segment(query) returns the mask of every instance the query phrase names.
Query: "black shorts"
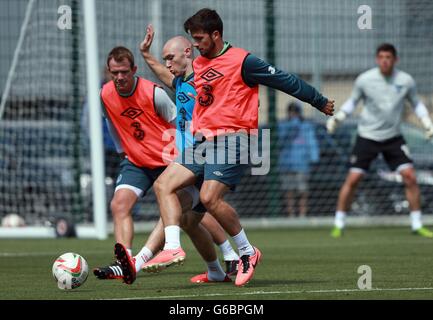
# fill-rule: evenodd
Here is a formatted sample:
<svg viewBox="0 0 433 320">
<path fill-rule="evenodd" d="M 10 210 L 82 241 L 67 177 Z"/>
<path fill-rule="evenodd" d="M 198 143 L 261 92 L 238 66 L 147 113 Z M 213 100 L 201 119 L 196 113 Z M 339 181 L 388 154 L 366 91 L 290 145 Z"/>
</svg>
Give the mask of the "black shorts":
<svg viewBox="0 0 433 320">
<path fill-rule="evenodd" d="M 357 136 L 355 145 L 352 152 L 349 162 L 351 168 L 357 168 L 367 172 L 371 163 L 380 154 L 382 154 L 384 159 L 391 170 L 394 171 L 400 166 L 406 164 L 412 164 L 413 162 L 410 156 L 409 150 L 403 137 L 399 136 L 383 141 L 379 142 Z"/>
</svg>

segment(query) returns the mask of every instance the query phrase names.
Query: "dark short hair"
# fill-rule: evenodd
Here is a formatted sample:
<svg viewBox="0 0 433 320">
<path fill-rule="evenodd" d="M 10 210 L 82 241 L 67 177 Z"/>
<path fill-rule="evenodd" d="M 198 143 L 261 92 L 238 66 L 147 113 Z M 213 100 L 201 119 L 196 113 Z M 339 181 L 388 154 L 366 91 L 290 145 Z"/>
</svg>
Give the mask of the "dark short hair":
<svg viewBox="0 0 433 320">
<path fill-rule="evenodd" d="M 117 46 L 111 50 L 107 58 L 106 64 L 108 69 L 109 67 L 109 63 L 111 59 L 113 59 L 117 62 L 120 62 L 126 59 L 130 62 L 131 69 L 135 66 L 134 57 L 132 53 L 128 48 L 121 46 Z"/>
<path fill-rule="evenodd" d="M 300 103 L 295 101 L 293 101 L 289 103 L 287 107 L 287 112 L 292 112 L 301 115 L 302 113 L 302 107 Z"/>
<path fill-rule="evenodd" d="M 208 34 L 212 34 L 214 31 L 218 31 L 222 38 L 223 32 L 223 23 L 220 17 L 216 11 L 208 8 L 203 8 L 187 19 L 184 23 L 184 28 L 186 33 L 198 31 L 203 31 Z"/>
<path fill-rule="evenodd" d="M 376 55 L 383 51 L 387 52 L 391 52 L 395 58 L 396 56 L 397 58 L 397 51 L 393 44 L 388 43 L 384 43 L 380 45 L 379 45 L 376 50 Z"/>
</svg>

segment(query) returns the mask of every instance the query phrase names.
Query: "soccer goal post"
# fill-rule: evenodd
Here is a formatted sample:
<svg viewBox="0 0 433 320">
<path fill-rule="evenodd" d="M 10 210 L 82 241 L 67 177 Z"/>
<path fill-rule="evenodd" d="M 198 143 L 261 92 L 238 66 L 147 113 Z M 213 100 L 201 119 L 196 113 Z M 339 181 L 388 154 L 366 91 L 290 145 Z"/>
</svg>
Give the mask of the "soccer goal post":
<svg viewBox="0 0 433 320">
<path fill-rule="evenodd" d="M 95 234 L 98 239 L 103 239 L 107 238 L 107 220 L 106 197 L 104 179 L 104 151 L 103 146 L 101 110 L 99 95 L 99 72 L 96 19 L 95 4 L 94 0 L 83 0 L 84 10 L 85 33 L 86 53 L 86 64 L 87 86 L 89 101 L 89 108 L 88 108 L 90 123 L 92 182 L 93 190 L 94 221 L 96 232 Z"/>
</svg>

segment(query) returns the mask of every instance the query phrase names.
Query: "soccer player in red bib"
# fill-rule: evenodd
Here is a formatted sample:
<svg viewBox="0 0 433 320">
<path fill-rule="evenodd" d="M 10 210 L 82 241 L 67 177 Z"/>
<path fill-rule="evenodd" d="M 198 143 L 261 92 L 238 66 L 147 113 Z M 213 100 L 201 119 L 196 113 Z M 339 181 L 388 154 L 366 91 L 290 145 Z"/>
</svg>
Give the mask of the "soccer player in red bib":
<svg viewBox="0 0 433 320">
<path fill-rule="evenodd" d="M 235 154 L 239 158 L 238 146 L 233 150 L 226 143 L 220 144 L 214 142 L 217 140 L 224 140 L 230 136 L 230 132 L 244 130 L 248 132 L 258 128 L 258 85 L 262 84 L 282 91 L 310 104 L 327 115 L 333 115 L 334 102 L 324 97 L 312 87 L 295 75 L 284 72 L 256 57 L 243 49 L 234 47 L 223 41 L 223 22 L 215 10 L 201 9 L 184 23 L 185 31 L 191 34 L 194 46 L 200 51 L 200 56 L 193 61 L 194 81 L 197 93 L 192 123 L 192 129 L 196 141 L 191 154 L 196 150 L 208 150 L 214 148 L 219 152 Z M 240 258 L 238 272 L 235 283 L 238 286 L 243 286 L 252 278 L 255 269 L 261 258 L 261 253 L 259 249 L 251 245 L 241 225 L 236 212 L 224 199 L 224 195 L 238 184 L 247 165 L 240 163 L 216 163 L 178 160 L 171 164 L 157 180 L 154 185 L 164 225 L 166 243 L 163 251 L 154 258 L 163 261 L 170 261 L 172 252 L 181 250 L 179 222 L 181 214 L 180 205 L 176 195 L 176 190 L 194 183 L 199 176 L 204 177 L 204 182 L 200 191 L 200 199 L 206 208 L 219 222 L 232 238 L 238 249 Z"/>
<path fill-rule="evenodd" d="M 155 34 L 152 25 L 148 25 L 146 34 L 140 46 L 141 53 L 145 61 L 149 67 L 161 81 L 169 88 L 175 91 L 175 99 L 177 112 L 176 127 L 176 145 L 178 153 L 182 154 L 186 148 L 193 146 L 193 137 L 190 127 L 195 101 L 189 94 L 196 94 L 193 82 L 193 73 L 192 64 L 194 56 L 193 47 L 191 42 L 183 36 L 177 36 L 168 40 L 163 47 L 162 54 L 165 65 L 161 64 L 158 59 L 150 53 L 150 48 Z M 239 261 L 239 257 L 228 240 L 223 229 L 211 214 L 205 213 L 200 223 L 209 231 L 215 243 L 221 249 L 226 267 L 226 272 L 229 276 L 237 274 L 237 266 Z M 191 279 L 192 282 L 206 282 L 213 281 L 208 272 Z M 148 270 L 153 270 L 155 266 L 151 260 L 142 268 Z M 196 195 L 198 201 L 199 195 L 198 191 Z M 200 184 L 201 180 L 196 183 Z"/>
</svg>

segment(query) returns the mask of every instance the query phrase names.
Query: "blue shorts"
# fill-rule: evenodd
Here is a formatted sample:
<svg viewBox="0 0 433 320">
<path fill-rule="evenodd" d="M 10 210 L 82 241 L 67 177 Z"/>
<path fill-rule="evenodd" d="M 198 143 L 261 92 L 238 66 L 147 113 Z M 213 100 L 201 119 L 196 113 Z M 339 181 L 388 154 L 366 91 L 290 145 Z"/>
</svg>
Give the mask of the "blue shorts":
<svg viewBox="0 0 433 320">
<path fill-rule="evenodd" d="M 159 176 L 165 169 L 167 167 L 160 167 L 153 169 L 143 167 L 139 167 L 135 165 L 126 158 L 120 162 L 120 167 L 119 174 L 116 183 L 116 190 L 124 188 L 129 189 L 135 192 L 138 197 L 144 197 L 147 192 L 152 186 L 155 181 Z"/>
<path fill-rule="evenodd" d="M 124 188 L 132 190 L 139 197 L 144 197 L 147 192 L 165 169 L 167 167 L 161 167 L 153 169 L 138 167 L 131 162 L 126 157 L 120 164 L 120 172 L 116 184 L 116 190 Z M 193 199 L 194 204 L 195 193 L 198 194 L 203 181 L 198 180 L 195 185 L 185 189 Z M 197 200 L 192 210 L 198 213 L 202 213 L 206 212 L 206 208 Z M 195 197 L 199 198 L 198 195 Z"/>
<path fill-rule="evenodd" d="M 216 180 L 228 186 L 231 190 L 235 190 L 236 185 L 238 185 L 245 171 L 249 166 L 248 160 L 249 160 L 248 136 L 238 137 L 221 136 L 210 140 L 205 140 L 200 142 L 196 142 L 193 147 L 187 148 L 184 153 L 184 158 L 177 157 L 176 162 L 182 165 L 194 173 L 194 175 L 205 180 Z"/>
</svg>

